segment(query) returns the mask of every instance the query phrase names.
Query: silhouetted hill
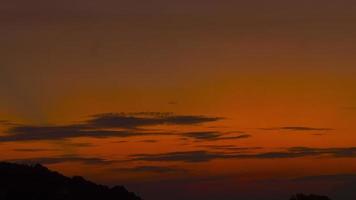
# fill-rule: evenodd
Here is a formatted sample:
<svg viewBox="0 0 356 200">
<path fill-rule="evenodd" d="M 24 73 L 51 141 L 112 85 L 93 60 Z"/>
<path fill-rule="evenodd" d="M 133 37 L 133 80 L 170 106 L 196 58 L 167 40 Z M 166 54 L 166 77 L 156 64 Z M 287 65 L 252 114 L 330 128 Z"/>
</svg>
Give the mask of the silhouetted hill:
<svg viewBox="0 0 356 200">
<path fill-rule="evenodd" d="M 56 172 L 51 171 L 40 165 L 31 166 L 0 162 L 0 199 L 3 200 L 142 200 L 133 193 L 129 192 L 122 186 L 118 186 L 111 188 L 88 181 L 81 177 L 68 178 Z"/>
<path fill-rule="evenodd" d="M 45 167 L 39 164 L 30 166 L 28 165 L 15 164 L 11 163 L 0 162 L 0 200 L 141 200 L 141 198 L 132 193 L 127 191 L 123 186 L 116 186 L 111 188 L 88 181 L 81 177 L 77 176 L 70 178 L 64 176 L 56 172 L 51 171 Z M 323 196 L 298 194 L 290 198 L 290 200 L 330 200 L 327 196 Z"/>
<path fill-rule="evenodd" d="M 320 196 L 311 194 L 311 195 L 298 194 L 290 198 L 290 200 L 331 200 L 328 197 L 324 196 Z"/>
</svg>

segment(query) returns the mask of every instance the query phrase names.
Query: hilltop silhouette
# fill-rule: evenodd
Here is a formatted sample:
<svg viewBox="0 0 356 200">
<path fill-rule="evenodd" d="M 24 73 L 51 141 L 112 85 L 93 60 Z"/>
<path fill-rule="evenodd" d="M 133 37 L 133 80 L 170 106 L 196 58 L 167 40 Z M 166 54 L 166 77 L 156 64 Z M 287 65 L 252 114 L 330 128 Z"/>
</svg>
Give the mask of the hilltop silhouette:
<svg viewBox="0 0 356 200">
<path fill-rule="evenodd" d="M 111 188 L 88 181 L 81 177 L 77 176 L 70 178 L 64 176 L 56 172 L 51 171 L 45 167 L 38 164 L 33 166 L 16 164 L 0 162 L 0 199 L 3 200 L 141 200 L 141 198 L 132 193 L 127 191 L 123 186 L 116 186 Z"/>
<path fill-rule="evenodd" d="M 33 165 L 24 165 L 4 162 L 0 162 L 0 200 L 140 200 L 142 199 L 133 193 L 127 191 L 123 186 L 116 186 L 111 188 L 88 181 L 78 175 L 71 178 L 62 175 L 56 172 L 51 171 L 47 168 L 39 164 Z M 291 197 L 290 200 L 330 200 L 327 196 L 323 196 L 298 194 Z"/>
</svg>

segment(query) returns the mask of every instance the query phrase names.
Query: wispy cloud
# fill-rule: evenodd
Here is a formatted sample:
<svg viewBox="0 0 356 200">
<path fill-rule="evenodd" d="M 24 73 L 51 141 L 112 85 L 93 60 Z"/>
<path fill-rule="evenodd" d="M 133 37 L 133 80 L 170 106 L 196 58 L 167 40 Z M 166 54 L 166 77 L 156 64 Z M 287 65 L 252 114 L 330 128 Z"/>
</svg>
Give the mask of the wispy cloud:
<svg viewBox="0 0 356 200">
<path fill-rule="evenodd" d="M 217 159 L 272 159 L 295 158 L 307 157 L 309 156 L 313 157 L 324 156 L 338 158 L 351 158 L 356 157 L 356 147 L 342 148 L 320 148 L 298 147 L 292 147 L 294 148 L 289 148 L 282 151 L 276 151 L 257 153 L 242 153 L 238 150 L 237 152 L 227 152 L 201 151 L 195 151 L 173 152 L 158 154 L 139 154 L 131 155 L 130 158 L 135 161 L 144 161 L 159 162 L 163 161 L 168 162 L 176 161 L 185 162 L 205 162 Z"/>
<path fill-rule="evenodd" d="M 6 120 L 0 120 L 0 124 L 6 124 L 10 122 Z"/>
<path fill-rule="evenodd" d="M 0 125 L 7 126 L 16 126 L 17 124 L 8 120 L 0 120 Z"/>
<path fill-rule="evenodd" d="M 223 158 L 226 156 L 223 154 L 215 153 L 204 151 L 186 151 L 184 152 L 174 152 L 158 154 L 137 154 L 130 156 L 132 160 L 139 161 L 154 161 L 158 162 L 163 161 L 173 161 L 194 162 L 204 162 L 219 158 Z"/>
<path fill-rule="evenodd" d="M 64 156 L 52 157 L 41 157 L 25 159 L 21 159 L 5 160 L 8 162 L 22 163 L 29 164 L 37 164 L 37 163 L 45 165 L 54 164 L 56 164 L 68 162 L 77 162 L 87 164 L 100 165 L 107 164 L 111 164 L 114 162 L 112 161 L 106 160 L 102 158 L 92 157 L 83 157 L 75 155 L 62 155 Z"/>
<path fill-rule="evenodd" d="M 238 152 L 239 151 L 246 151 L 259 150 L 263 148 L 261 147 L 239 147 L 235 145 L 199 145 L 201 146 L 197 146 L 200 147 L 205 148 L 213 150 L 217 150 L 230 151 Z"/>
<path fill-rule="evenodd" d="M 192 132 L 182 133 L 181 135 L 186 138 L 191 138 L 199 141 L 203 140 L 210 141 L 225 140 L 244 139 L 251 137 L 252 137 L 251 135 L 247 134 L 242 134 L 231 136 L 225 136 L 230 133 L 227 133 L 215 131 L 201 131 L 199 132 Z"/>
<path fill-rule="evenodd" d="M 7 130 L 7 135 L 0 136 L 0 142 L 32 141 L 35 140 L 56 140 L 83 137 L 105 138 L 110 137 L 129 137 L 136 136 L 159 135 L 172 135 L 174 134 L 160 131 L 147 131 L 144 129 L 140 129 L 143 127 L 161 125 L 177 125 L 181 126 L 186 125 L 196 125 L 204 123 L 212 122 L 221 120 L 223 118 L 215 117 L 187 115 L 176 115 L 169 113 L 133 113 L 129 114 L 119 113 L 110 113 L 106 114 L 94 115 L 88 120 L 78 124 L 60 125 L 39 126 L 37 125 L 19 125 L 11 127 Z"/>
<path fill-rule="evenodd" d="M 66 143 L 66 145 L 77 147 L 92 147 L 96 146 L 96 145 L 92 143 L 79 142 L 75 142 L 73 143 Z"/>
<path fill-rule="evenodd" d="M 113 169 L 113 171 L 126 172 L 139 173 L 143 173 L 147 172 L 152 173 L 175 173 L 184 172 L 187 170 L 181 169 L 180 169 L 172 167 L 154 166 L 136 166 L 138 167 L 128 168 L 123 168 Z"/>
<path fill-rule="evenodd" d="M 284 126 L 286 127 L 282 127 L 266 128 L 262 128 L 262 130 L 273 130 L 290 131 L 331 131 L 335 129 L 327 128 L 318 128 L 314 127 L 300 126 Z"/>
<path fill-rule="evenodd" d="M 57 149 L 50 149 L 34 148 L 20 148 L 16 149 L 13 149 L 13 151 L 22 152 L 39 152 L 54 151 L 60 151 Z"/>
<path fill-rule="evenodd" d="M 142 133 L 126 131 L 102 130 L 88 130 L 73 126 L 18 126 L 8 130 L 9 135 L 1 136 L 0 138 L 0 142 L 10 142 L 23 141 L 46 140 L 55 140 L 82 137 L 107 138 L 105 137 L 125 137 L 137 135 L 143 134 Z"/>
<path fill-rule="evenodd" d="M 129 114 L 121 113 L 107 113 L 103 114 L 95 115 L 89 120 L 87 122 L 88 125 L 98 128 L 119 128 L 134 129 L 139 127 L 161 125 L 192 125 L 210 122 L 218 121 L 222 119 L 218 117 L 213 117 L 190 115 L 175 115 L 171 113 L 155 113 L 157 112 L 151 113 L 133 113 Z"/>
</svg>

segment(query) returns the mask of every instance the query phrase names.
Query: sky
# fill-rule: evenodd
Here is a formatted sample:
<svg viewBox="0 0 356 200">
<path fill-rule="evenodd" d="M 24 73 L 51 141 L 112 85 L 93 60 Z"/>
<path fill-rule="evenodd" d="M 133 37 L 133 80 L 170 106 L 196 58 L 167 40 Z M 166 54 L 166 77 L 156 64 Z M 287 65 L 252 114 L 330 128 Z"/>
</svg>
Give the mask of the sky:
<svg viewBox="0 0 356 200">
<path fill-rule="evenodd" d="M 351 0 L 282 0 L 218 0 L 153 0 L 149 1 L 97 0 L 1 0 L 0 8 L 0 160 L 24 163 L 41 163 L 68 176 L 79 175 L 103 184 L 125 186 L 147 200 L 181 200 L 286 199 L 296 192 L 324 194 L 336 199 L 355 200 L 356 172 L 356 58 L 356 2 Z"/>
</svg>

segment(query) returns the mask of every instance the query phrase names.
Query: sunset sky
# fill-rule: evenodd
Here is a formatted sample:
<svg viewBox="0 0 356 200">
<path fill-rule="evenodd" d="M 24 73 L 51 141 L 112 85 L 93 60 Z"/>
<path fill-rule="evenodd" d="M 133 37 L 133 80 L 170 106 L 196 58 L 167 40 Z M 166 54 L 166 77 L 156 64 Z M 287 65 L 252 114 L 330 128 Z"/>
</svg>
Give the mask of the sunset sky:
<svg viewBox="0 0 356 200">
<path fill-rule="evenodd" d="M 0 0 L 0 160 L 24 163 L 41 163 L 68 176 L 79 175 L 102 184 L 123 185 L 146 200 L 260 200 L 264 199 L 277 200 L 287 199 L 291 194 L 299 192 L 323 194 L 342 200 L 352 200 L 356 198 L 356 76 L 356 1 L 352 0 L 158 0 L 146 1 L 120 0 Z"/>
</svg>

